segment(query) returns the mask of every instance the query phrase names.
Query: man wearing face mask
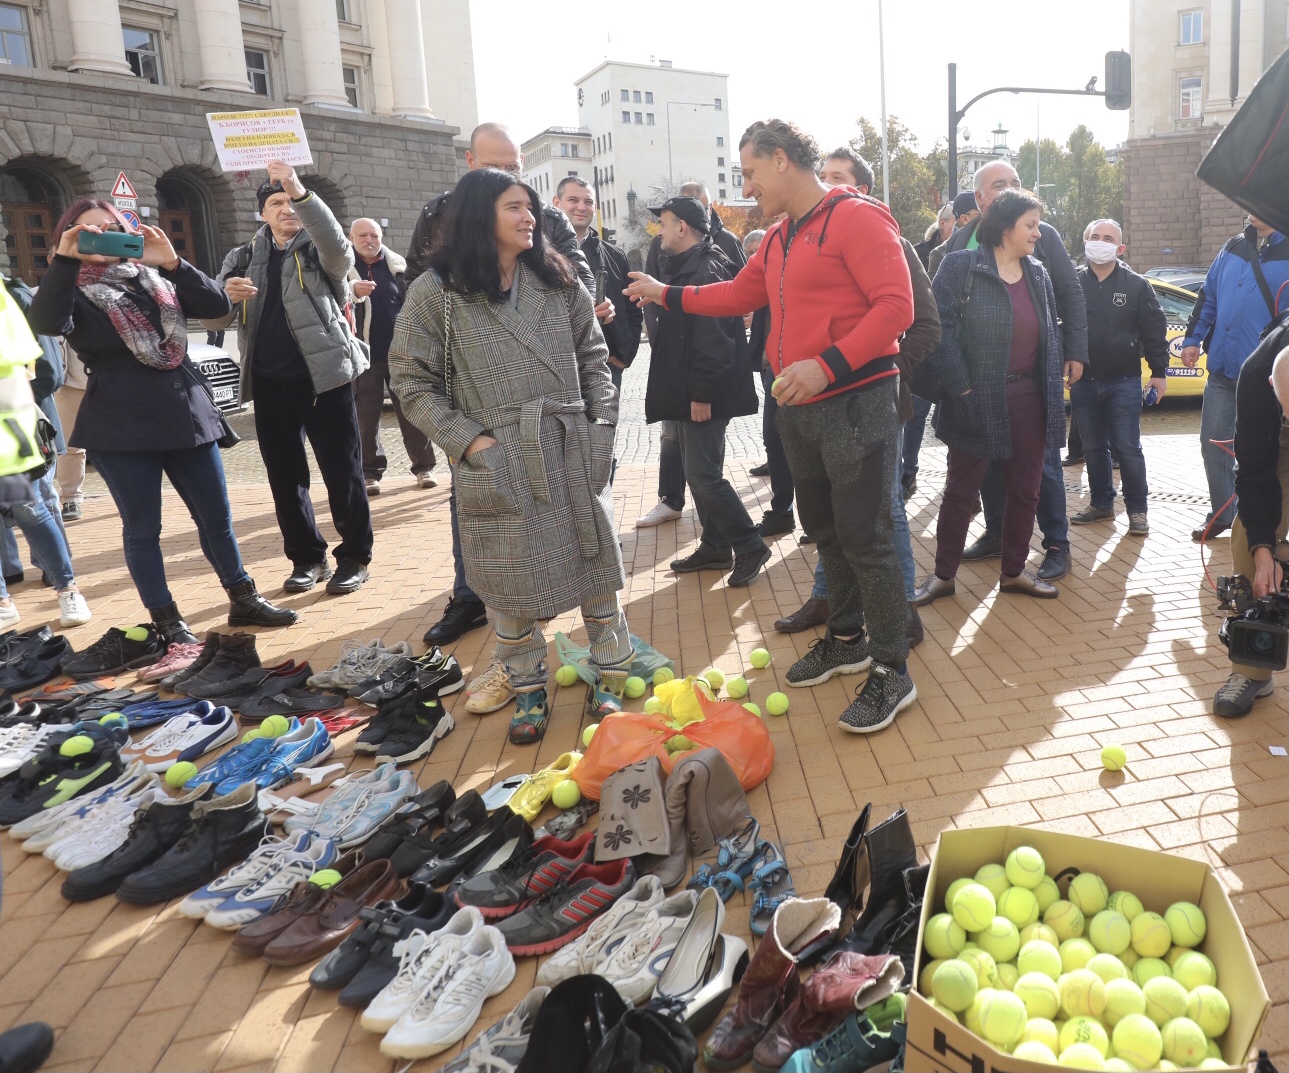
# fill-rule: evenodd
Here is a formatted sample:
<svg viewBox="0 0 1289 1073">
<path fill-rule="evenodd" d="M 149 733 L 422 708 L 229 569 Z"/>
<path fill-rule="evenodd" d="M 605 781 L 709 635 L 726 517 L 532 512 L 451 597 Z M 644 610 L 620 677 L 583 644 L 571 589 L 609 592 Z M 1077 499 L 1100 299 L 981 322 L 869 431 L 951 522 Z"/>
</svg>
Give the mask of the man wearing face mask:
<svg viewBox="0 0 1289 1073">
<path fill-rule="evenodd" d="M 1148 534 L 1146 467 L 1140 441 L 1141 398 L 1140 363 L 1143 353 L 1152 371 L 1149 386 L 1162 399 L 1166 390 L 1166 372 L 1169 356 L 1165 315 L 1148 280 L 1132 271 L 1119 258 L 1126 248 L 1118 222 L 1105 218 L 1090 225 L 1084 249 L 1088 264 L 1076 272 L 1086 301 L 1088 332 L 1088 363 L 1083 377 L 1070 388 L 1070 404 L 1081 432 L 1092 504 L 1069 519 L 1074 524 L 1089 524 L 1113 519 L 1115 491 L 1112 479 L 1111 451 L 1120 462 L 1123 495 L 1129 518 L 1129 533 L 1140 537 Z"/>
</svg>

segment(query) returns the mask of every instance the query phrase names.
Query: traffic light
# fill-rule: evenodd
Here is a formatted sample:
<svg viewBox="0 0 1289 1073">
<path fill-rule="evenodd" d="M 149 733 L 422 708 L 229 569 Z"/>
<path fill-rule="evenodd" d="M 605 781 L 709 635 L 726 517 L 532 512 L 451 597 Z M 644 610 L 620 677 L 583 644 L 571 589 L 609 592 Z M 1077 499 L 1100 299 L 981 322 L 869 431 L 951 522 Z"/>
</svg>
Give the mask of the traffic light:
<svg viewBox="0 0 1289 1073">
<path fill-rule="evenodd" d="M 1129 53 L 1121 51 L 1112 51 L 1105 54 L 1105 99 L 1107 108 L 1114 110 L 1128 110 L 1131 104 L 1131 59 Z"/>
</svg>

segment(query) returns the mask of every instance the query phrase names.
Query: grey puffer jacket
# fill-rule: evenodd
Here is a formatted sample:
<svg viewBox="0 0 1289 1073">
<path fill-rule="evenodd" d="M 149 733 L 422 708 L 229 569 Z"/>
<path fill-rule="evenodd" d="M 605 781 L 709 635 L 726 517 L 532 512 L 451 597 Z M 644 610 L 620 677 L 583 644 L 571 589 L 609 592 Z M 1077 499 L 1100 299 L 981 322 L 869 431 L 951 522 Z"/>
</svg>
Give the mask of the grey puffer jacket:
<svg viewBox="0 0 1289 1073">
<path fill-rule="evenodd" d="M 307 366 L 316 395 L 352 382 L 371 365 L 368 345 L 354 336 L 343 309 L 350 299 L 347 277 L 355 262 L 352 245 L 326 204 L 314 193 L 293 205 L 304 227 L 283 248 L 281 291 L 288 324 Z M 241 399 L 250 401 L 256 331 L 262 307 L 272 234 L 267 224 L 260 228 L 250 242 L 231 251 L 225 258 L 218 277 L 221 282 L 232 276 L 248 276 L 259 290 L 256 296 L 235 306 L 226 318 L 201 321 L 206 330 L 219 331 L 236 324 L 241 362 Z"/>
</svg>

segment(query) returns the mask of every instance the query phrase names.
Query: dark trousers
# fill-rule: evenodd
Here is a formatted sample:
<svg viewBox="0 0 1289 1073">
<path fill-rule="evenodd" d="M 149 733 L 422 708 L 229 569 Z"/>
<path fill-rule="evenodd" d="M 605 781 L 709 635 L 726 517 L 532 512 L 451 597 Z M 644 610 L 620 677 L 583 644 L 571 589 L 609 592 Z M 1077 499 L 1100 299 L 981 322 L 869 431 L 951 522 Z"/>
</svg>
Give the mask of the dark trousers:
<svg viewBox="0 0 1289 1073">
<path fill-rule="evenodd" d="M 676 422 L 679 430 L 684 472 L 694 501 L 702 531 L 701 542 L 704 547 L 722 553 L 732 550 L 736 553 L 753 552 L 764 546 L 758 530 L 738 495 L 723 474 L 727 420 L 713 419 L 701 423 L 689 421 Z"/>
<path fill-rule="evenodd" d="M 341 539 L 334 553 L 336 558 L 370 563 L 373 544 L 372 520 L 362 471 L 358 424 L 352 385 L 346 385 L 315 396 L 308 382 L 275 381 L 256 376 L 253 382 L 256 434 L 272 492 L 285 555 L 296 565 L 309 565 L 325 561 L 328 547 L 318 528 L 309 491 L 311 476 L 305 446 L 306 435 L 322 475 L 332 519 Z"/>
<path fill-rule="evenodd" d="M 1036 517 L 1043 539 L 1044 548 L 1067 547 L 1069 543 L 1069 527 L 1061 452 L 1059 448 L 1048 448 L 1043 462 Z M 995 460 L 988 464 L 984 478 L 980 486 L 980 498 L 983 504 L 987 534 L 996 537 L 1002 533 L 1004 525 L 1004 513 L 1008 495 L 1001 462 Z"/>
<path fill-rule="evenodd" d="M 892 667 L 904 663 L 908 652 L 906 636 L 907 603 L 899 561 L 895 550 L 891 501 L 899 450 L 896 381 L 892 377 L 864 391 L 853 391 L 817 402 L 778 409 L 777 425 L 794 478 L 797 507 L 803 527 L 815 540 L 823 563 L 829 596 L 829 628 L 840 637 L 856 636 L 866 625 L 872 658 Z"/>
<path fill-rule="evenodd" d="M 1071 387 L 1071 405 L 1077 426 L 1085 433 L 1083 446 L 1092 507 L 1109 508 L 1113 506 L 1115 494 L 1112 476 L 1112 455 L 1119 462 L 1123 497 L 1129 513 L 1146 513 L 1148 492 L 1146 468 L 1140 437 L 1142 399 L 1140 378 L 1136 376 L 1105 381 L 1082 378 Z"/>
<path fill-rule="evenodd" d="M 792 511 L 795 493 L 792 475 L 777 426 L 776 417 L 779 407 L 771 391 L 774 373 L 764 364 L 760 372 L 764 389 L 763 420 L 763 440 L 767 454 L 767 462 L 770 472 L 771 496 L 771 509 L 776 512 L 786 514 Z"/>
<path fill-rule="evenodd" d="M 1027 380 L 1008 385 L 1007 398 L 1012 457 L 994 462 L 950 447 L 948 454 L 948 474 L 937 525 L 936 575 L 943 579 L 954 579 L 959 568 L 975 502 L 988 469 L 995 465 L 1000 469 L 1005 491 L 1004 509 L 1001 524 L 1003 575 L 1018 576 L 1024 569 L 1039 502 L 1044 469 L 1046 432 L 1043 405 L 1036 385 Z"/>
<path fill-rule="evenodd" d="M 366 479 L 380 480 L 388 466 L 381 438 L 381 421 L 385 391 L 390 379 L 388 361 L 373 358 L 371 367 L 358 378 L 354 385 L 355 403 L 360 433 L 362 469 Z M 408 420 L 396 395 L 391 392 L 391 398 L 412 473 L 417 475 L 430 472 L 434 468 L 436 461 L 432 444 L 428 436 Z"/>
<path fill-rule="evenodd" d="M 902 473 L 903 480 L 915 477 L 918 471 L 920 452 L 927 424 L 927 419 L 933 404 L 929 401 L 916 395 L 912 397 L 913 415 L 904 427 L 903 442 Z"/>
<path fill-rule="evenodd" d="M 679 426 L 681 422 L 669 421 L 661 421 L 660 426 L 660 443 L 658 497 L 674 510 L 682 510 L 685 503 L 685 473 Z"/>
<path fill-rule="evenodd" d="M 1067 439 L 1067 456 L 1072 459 L 1079 459 L 1084 457 L 1084 446 L 1077 416 L 1071 401 L 1071 409 Z"/>
<path fill-rule="evenodd" d="M 451 466 L 453 481 L 450 498 L 450 524 L 454 570 L 453 599 L 469 602 L 481 602 L 466 580 L 461 543 L 455 487 L 455 466 Z"/>
</svg>

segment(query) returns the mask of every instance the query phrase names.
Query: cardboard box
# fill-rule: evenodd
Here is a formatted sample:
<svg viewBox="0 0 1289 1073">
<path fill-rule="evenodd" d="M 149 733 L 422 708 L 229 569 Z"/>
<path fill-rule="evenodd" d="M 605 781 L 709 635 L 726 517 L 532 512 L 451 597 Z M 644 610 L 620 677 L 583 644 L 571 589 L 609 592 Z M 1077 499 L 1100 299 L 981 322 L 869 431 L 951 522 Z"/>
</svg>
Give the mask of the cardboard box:
<svg viewBox="0 0 1289 1073">
<path fill-rule="evenodd" d="M 927 959 L 922 941 L 929 917 L 943 910 L 944 894 L 953 879 L 973 875 L 983 864 L 1002 863 L 1011 851 L 1021 845 L 1034 846 L 1043 856 L 1050 876 L 1071 868 L 1100 874 L 1111 890 L 1129 890 L 1140 898 L 1146 909 L 1161 913 L 1173 902 L 1188 901 L 1199 905 L 1207 917 L 1206 939 L 1198 948 L 1212 960 L 1218 972 L 1218 986 L 1230 1001 L 1231 1023 L 1221 1042 L 1224 1060 L 1232 1071 L 1243 1073 L 1271 1004 L 1252 952 L 1228 896 L 1210 867 L 1200 862 L 1098 840 L 1047 832 L 1039 828 L 998 827 L 944 832 L 937 843 L 931 865 L 918 937 L 918 954 L 909 1005 L 906 1069 L 909 1073 L 1059 1073 L 1064 1067 L 1018 1060 L 1002 1052 L 934 1009 L 916 990 L 916 982 Z M 1063 895 L 1068 884 L 1061 881 Z"/>
</svg>

